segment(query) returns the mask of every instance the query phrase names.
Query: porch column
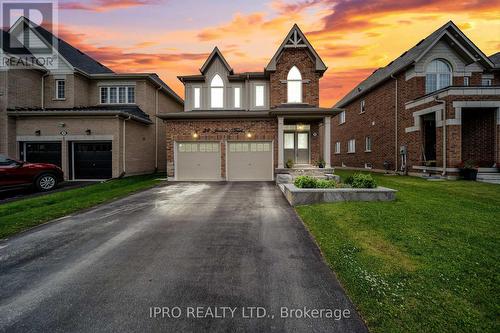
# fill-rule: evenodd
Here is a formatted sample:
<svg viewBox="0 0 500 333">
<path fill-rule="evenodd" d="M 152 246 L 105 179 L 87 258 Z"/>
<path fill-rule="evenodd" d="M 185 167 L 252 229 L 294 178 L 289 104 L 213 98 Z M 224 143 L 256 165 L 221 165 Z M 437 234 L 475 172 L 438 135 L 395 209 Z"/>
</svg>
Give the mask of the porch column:
<svg viewBox="0 0 500 333">
<path fill-rule="evenodd" d="M 284 117 L 278 117 L 278 168 L 282 169 L 283 167 L 284 169 L 284 146 L 283 142 L 284 138 Z"/>
<path fill-rule="evenodd" d="M 324 117 L 324 130 L 323 151 L 323 158 L 325 162 L 325 168 L 331 168 L 331 117 Z"/>
</svg>

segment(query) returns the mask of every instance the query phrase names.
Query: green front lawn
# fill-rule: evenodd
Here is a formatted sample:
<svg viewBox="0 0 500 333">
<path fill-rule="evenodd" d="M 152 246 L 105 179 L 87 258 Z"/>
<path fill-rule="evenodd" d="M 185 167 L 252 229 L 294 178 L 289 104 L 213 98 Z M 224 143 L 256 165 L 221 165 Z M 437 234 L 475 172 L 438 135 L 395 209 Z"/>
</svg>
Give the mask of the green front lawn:
<svg viewBox="0 0 500 333">
<path fill-rule="evenodd" d="M 25 199 L 0 205 L 0 239 L 4 238 L 43 223 L 75 212 L 84 209 L 125 196 L 134 192 L 152 187 L 160 183 L 165 176 L 157 174 L 153 175 L 135 176 L 106 182 L 75 189 L 45 195 L 38 197 Z"/>
<path fill-rule="evenodd" d="M 378 184 L 398 190 L 396 202 L 357 202 L 313 205 L 297 207 L 297 211 L 316 239 L 327 261 L 335 272 L 363 316 L 372 332 L 500 332 L 500 185 L 495 185 L 461 181 L 431 182 L 414 177 L 388 176 L 373 174 Z M 339 171 L 340 177 L 345 177 L 352 172 Z"/>
</svg>

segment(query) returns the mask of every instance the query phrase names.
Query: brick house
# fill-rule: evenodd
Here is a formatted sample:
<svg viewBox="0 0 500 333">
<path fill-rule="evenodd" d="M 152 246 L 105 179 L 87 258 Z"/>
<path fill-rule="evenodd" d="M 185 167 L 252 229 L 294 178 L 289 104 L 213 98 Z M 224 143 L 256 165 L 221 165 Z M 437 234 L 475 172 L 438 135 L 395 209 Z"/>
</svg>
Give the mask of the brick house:
<svg viewBox="0 0 500 333">
<path fill-rule="evenodd" d="M 330 167 L 330 120 L 339 110 L 319 108 L 319 82 L 327 67 L 297 25 L 293 26 L 263 72 L 236 73 L 216 47 L 200 69 L 200 74 L 179 77 L 185 88 L 184 112 L 158 115 L 167 122 L 167 174 L 177 180 L 273 180 L 276 172 L 282 172 L 286 164 L 302 168 L 313 168 L 313 164 L 323 161 L 326 167 Z"/>
<path fill-rule="evenodd" d="M 459 165 L 464 161 L 473 161 L 488 171 L 500 164 L 500 52 L 488 58 L 454 23 L 450 21 L 384 67 L 376 70 L 337 103 L 334 107 L 346 110 L 332 119 L 332 161 L 335 166 L 353 168 L 372 168 L 378 170 L 392 170 L 413 173 L 437 173 L 451 177 L 457 175 Z"/>
<path fill-rule="evenodd" d="M 3 31 L 2 59 L 9 58 L 22 59 L 4 40 L 10 39 L 19 42 L 28 37 L 30 46 L 49 46 L 55 57 L 55 65 L 39 66 L 28 64 L 24 66 L 1 66 L 0 71 L 0 153 L 29 162 L 47 162 L 61 166 L 67 180 L 101 179 L 166 170 L 165 127 L 156 116 L 160 109 L 163 113 L 183 111 L 183 101 L 154 73 L 116 73 L 46 30 L 22 17 L 9 31 Z M 28 47 L 22 54 L 34 54 Z"/>
</svg>

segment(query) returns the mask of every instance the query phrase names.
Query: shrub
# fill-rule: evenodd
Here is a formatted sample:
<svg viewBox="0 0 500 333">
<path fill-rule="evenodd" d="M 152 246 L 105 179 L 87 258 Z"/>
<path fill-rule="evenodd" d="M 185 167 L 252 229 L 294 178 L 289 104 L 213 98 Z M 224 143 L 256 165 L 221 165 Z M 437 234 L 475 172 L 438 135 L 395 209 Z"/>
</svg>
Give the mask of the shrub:
<svg viewBox="0 0 500 333">
<path fill-rule="evenodd" d="M 315 188 L 317 180 L 315 178 L 308 176 L 299 176 L 295 179 L 294 184 L 295 186 L 299 188 Z"/>
<path fill-rule="evenodd" d="M 354 188 L 373 188 L 377 187 L 377 185 L 375 181 L 371 175 L 369 174 L 356 174 L 352 177 L 352 181 L 350 185 Z"/>
<path fill-rule="evenodd" d="M 294 184 L 296 187 L 301 188 L 336 188 L 337 184 L 334 180 L 330 180 L 318 179 L 308 176 L 300 176 L 295 179 Z"/>
<path fill-rule="evenodd" d="M 352 185 L 354 178 L 354 176 L 353 175 L 349 175 L 344 181 L 344 184 L 348 185 Z"/>
<path fill-rule="evenodd" d="M 337 183 L 333 180 L 318 179 L 317 181 L 316 179 L 316 188 L 335 188 L 337 187 Z"/>
</svg>

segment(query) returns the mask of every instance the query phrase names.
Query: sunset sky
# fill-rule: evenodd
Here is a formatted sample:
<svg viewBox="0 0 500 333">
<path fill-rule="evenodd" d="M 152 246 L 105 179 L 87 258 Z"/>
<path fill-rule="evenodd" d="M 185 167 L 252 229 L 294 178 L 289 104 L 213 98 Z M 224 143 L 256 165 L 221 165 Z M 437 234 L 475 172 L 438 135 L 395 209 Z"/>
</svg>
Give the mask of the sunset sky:
<svg viewBox="0 0 500 333">
<path fill-rule="evenodd" d="M 235 71 L 261 71 L 268 62 L 294 23 L 298 24 L 329 68 L 321 82 L 321 106 L 329 107 L 375 69 L 383 66 L 448 21 L 453 20 L 477 46 L 489 55 L 500 51 L 500 0 L 435 0 L 400 0 L 396 1 L 356 0 L 349 1 L 333 0 L 115 0 L 61 1 L 59 11 L 59 33 L 64 39 L 118 72 L 155 72 L 177 92 L 183 97 L 182 84 L 177 80 L 178 75 L 197 74 L 204 61 L 214 46 L 218 46 Z"/>
</svg>

